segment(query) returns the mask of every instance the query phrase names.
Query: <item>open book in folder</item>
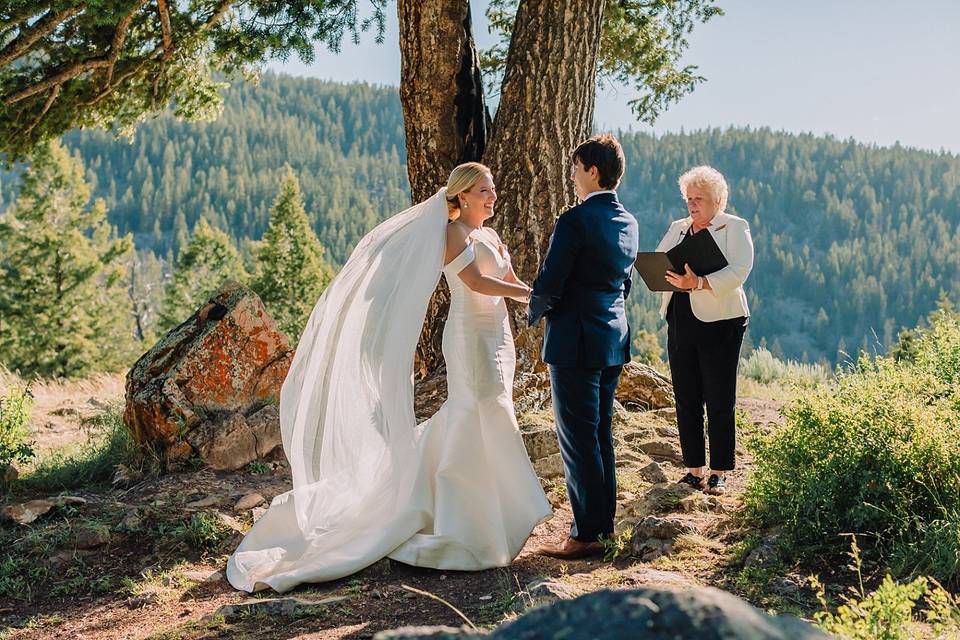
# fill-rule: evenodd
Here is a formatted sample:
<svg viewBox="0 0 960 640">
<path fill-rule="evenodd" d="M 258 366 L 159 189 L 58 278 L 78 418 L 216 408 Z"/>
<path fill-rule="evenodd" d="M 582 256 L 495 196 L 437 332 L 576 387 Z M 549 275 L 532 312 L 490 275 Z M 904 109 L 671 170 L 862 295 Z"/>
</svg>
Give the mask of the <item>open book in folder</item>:
<svg viewBox="0 0 960 640">
<path fill-rule="evenodd" d="M 666 252 L 639 252 L 634 265 L 650 291 L 681 291 L 665 280 L 667 270 L 680 274 L 684 273 L 686 263 L 697 276 L 709 275 L 729 265 L 709 231 L 705 230 L 695 234 L 685 234 L 683 240 L 676 246 Z"/>
</svg>

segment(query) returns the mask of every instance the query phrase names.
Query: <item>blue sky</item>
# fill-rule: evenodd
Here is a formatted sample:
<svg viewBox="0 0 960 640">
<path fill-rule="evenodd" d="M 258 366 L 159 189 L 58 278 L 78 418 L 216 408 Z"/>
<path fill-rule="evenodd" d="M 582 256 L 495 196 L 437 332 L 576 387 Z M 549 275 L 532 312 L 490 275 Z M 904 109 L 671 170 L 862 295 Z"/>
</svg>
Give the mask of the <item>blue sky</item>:
<svg viewBox="0 0 960 640">
<path fill-rule="evenodd" d="M 720 3 L 727 14 L 695 29 L 683 64 L 696 64 L 708 81 L 667 111 L 652 128 L 656 133 L 733 125 L 767 126 L 793 132 L 825 133 L 886 146 L 899 141 L 902 145 L 960 153 L 960 0 L 801 0 L 729 0 Z M 341 81 L 359 81 L 398 86 L 400 71 L 395 2 L 389 3 L 386 42 L 378 46 L 368 34 L 358 47 L 346 42 L 340 56 L 319 49 L 316 61 L 308 67 L 296 60 L 269 63 L 269 70 Z M 635 95 L 628 89 L 599 91 L 595 119 L 599 129 L 652 129 L 633 120 L 627 102 Z M 492 43 L 483 15 L 485 0 L 473 0 L 474 31 L 481 47 Z"/>
</svg>

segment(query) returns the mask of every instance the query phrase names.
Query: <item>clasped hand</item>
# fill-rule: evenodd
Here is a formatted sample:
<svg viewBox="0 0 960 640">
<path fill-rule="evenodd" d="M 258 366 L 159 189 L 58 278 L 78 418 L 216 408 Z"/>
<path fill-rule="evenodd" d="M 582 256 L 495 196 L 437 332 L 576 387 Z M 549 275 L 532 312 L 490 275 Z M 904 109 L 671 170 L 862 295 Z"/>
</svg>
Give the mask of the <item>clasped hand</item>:
<svg viewBox="0 0 960 640">
<path fill-rule="evenodd" d="M 691 269 L 689 264 L 685 264 L 685 274 L 678 274 L 672 271 L 667 271 L 665 278 L 669 284 L 683 290 L 696 289 L 698 282 L 698 276 Z"/>
</svg>

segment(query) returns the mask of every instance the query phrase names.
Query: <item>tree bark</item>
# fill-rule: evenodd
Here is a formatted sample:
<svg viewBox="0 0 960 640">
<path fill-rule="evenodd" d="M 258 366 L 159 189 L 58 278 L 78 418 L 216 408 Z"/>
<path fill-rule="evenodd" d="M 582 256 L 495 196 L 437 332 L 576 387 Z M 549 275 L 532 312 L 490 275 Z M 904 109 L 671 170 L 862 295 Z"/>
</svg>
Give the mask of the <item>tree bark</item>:
<svg viewBox="0 0 960 640">
<path fill-rule="evenodd" d="M 486 142 L 486 115 L 476 49 L 472 32 L 469 0 L 398 0 L 401 61 L 400 98 L 404 116 L 408 172 L 413 202 L 419 202 L 431 196 L 444 185 L 452 168 L 463 162 L 481 160 Z M 432 300 L 417 352 L 416 374 L 421 378 L 434 371 L 442 361 L 440 342 L 449 304 L 449 292 L 442 282 Z"/>
<path fill-rule="evenodd" d="M 546 250 L 556 217 L 574 203 L 574 191 L 568 177 L 572 152 L 591 132 L 593 116 L 598 56 L 604 8 L 604 0 L 524 0 L 519 6 L 509 49 L 499 105 L 485 161 L 492 168 L 498 191 L 497 214 L 491 222 L 508 245 L 518 277 L 532 285 Z M 531 373 L 543 369 L 539 353 L 543 330 L 526 326 L 526 308 L 511 305 L 518 360 L 518 373 Z"/>
</svg>

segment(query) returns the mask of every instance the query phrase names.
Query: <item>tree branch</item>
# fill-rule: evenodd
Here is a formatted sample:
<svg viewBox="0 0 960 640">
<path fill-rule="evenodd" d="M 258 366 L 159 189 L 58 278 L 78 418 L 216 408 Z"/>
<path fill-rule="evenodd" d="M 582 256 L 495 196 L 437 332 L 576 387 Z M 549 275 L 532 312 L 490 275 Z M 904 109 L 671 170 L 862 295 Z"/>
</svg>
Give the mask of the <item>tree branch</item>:
<svg viewBox="0 0 960 640">
<path fill-rule="evenodd" d="M 58 84 L 53 87 L 53 88 L 40 113 L 35 119 L 24 131 L 22 135 L 25 137 L 29 135 L 33 130 L 42 120 L 60 93 L 62 85 Z"/>
<path fill-rule="evenodd" d="M 3 104 L 8 107 L 22 100 L 44 91 L 54 86 L 65 82 L 84 72 L 109 66 L 110 60 L 104 57 L 98 57 L 76 62 L 54 75 L 36 84 L 27 87 L 3 99 Z"/>
<path fill-rule="evenodd" d="M 146 0 L 141 0 L 119 22 L 111 44 L 109 56 L 109 67 L 105 77 L 104 86 L 108 86 L 111 83 L 115 66 L 123 46 L 130 25 L 137 11 L 142 7 Z"/>
<path fill-rule="evenodd" d="M 221 0 L 211 15 L 200 27 L 198 31 L 201 32 L 211 27 L 223 17 L 236 0 Z"/>
<path fill-rule="evenodd" d="M 169 12 L 169 8 L 167 4 L 167 0 L 157 0 L 157 5 L 161 26 L 164 52 L 163 59 L 165 61 L 169 60 L 173 53 L 172 44 L 172 32 Z"/>
<path fill-rule="evenodd" d="M 53 32 L 57 27 L 67 20 L 81 12 L 85 9 L 85 5 L 81 4 L 64 10 L 56 14 L 49 12 L 31 27 L 27 29 L 19 36 L 0 51 L 0 67 L 5 66 L 18 58 L 28 51 L 37 41 Z"/>
</svg>

